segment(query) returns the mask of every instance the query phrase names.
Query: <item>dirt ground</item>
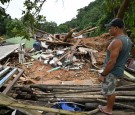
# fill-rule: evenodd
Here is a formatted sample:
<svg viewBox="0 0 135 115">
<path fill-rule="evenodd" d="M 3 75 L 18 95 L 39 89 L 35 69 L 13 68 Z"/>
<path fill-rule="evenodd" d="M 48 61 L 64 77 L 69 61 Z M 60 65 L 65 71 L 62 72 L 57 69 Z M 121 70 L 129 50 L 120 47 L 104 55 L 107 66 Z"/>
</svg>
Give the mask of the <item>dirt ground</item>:
<svg viewBox="0 0 135 115">
<path fill-rule="evenodd" d="M 92 80 L 92 81 L 94 84 L 98 82 L 96 76 L 97 78 L 97 73 L 95 72 L 90 71 L 90 66 L 87 62 L 83 68 L 79 70 L 62 70 L 64 69 L 55 70 L 51 72 L 46 72 L 51 69 L 53 68 L 49 65 L 42 64 L 41 62 L 35 61 L 34 61 L 31 67 L 27 68 L 24 65 L 23 68 L 25 71 L 25 75 L 27 75 L 27 79 L 28 78 L 32 79 L 33 82 L 39 84 L 41 84 L 47 81 L 51 81 L 54 82 L 56 80 L 66 81 L 70 81 L 75 80 L 79 82 L 79 80 Z"/>
</svg>

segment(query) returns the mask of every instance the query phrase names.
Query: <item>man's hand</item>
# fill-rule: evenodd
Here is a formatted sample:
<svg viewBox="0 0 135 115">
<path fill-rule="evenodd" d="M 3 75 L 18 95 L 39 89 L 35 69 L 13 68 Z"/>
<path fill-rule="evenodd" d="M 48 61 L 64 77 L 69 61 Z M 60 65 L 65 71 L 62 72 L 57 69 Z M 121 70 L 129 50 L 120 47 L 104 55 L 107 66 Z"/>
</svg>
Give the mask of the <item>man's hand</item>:
<svg viewBox="0 0 135 115">
<path fill-rule="evenodd" d="M 104 82 L 105 76 L 103 76 L 100 74 L 99 73 L 99 78 L 98 78 L 100 82 Z"/>
</svg>

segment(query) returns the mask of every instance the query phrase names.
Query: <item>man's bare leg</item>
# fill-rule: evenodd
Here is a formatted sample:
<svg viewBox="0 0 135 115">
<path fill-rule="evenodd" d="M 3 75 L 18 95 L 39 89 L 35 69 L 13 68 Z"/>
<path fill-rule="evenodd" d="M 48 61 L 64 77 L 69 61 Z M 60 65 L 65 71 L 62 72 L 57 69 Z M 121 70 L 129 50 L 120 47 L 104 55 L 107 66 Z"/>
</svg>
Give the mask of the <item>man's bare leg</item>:
<svg viewBox="0 0 135 115">
<path fill-rule="evenodd" d="M 103 111 L 106 112 L 112 113 L 113 107 L 115 100 L 115 94 L 114 94 L 107 96 L 107 105 L 102 107 Z"/>
</svg>

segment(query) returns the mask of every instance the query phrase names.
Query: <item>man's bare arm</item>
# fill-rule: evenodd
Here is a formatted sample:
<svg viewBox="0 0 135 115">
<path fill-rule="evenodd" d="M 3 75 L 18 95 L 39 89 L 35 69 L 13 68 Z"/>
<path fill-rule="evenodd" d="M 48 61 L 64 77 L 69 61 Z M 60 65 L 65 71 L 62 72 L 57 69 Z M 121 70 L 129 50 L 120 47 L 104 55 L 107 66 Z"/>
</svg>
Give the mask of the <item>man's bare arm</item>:
<svg viewBox="0 0 135 115">
<path fill-rule="evenodd" d="M 110 52 L 110 58 L 102 74 L 104 75 L 108 75 L 113 68 L 115 64 L 120 52 L 122 48 L 122 41 L 117 39 L 113 41 L 108 48 L 108 49 Z"/>
</svg>

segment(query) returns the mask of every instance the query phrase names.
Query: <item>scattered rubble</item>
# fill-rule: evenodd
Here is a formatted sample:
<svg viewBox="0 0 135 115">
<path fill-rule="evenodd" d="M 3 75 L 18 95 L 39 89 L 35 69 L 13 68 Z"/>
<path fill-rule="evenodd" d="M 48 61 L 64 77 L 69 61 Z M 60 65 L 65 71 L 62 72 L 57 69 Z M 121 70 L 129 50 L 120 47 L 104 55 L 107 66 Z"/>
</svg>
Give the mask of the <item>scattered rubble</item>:
<svg viewBox="0 0 135 115">
<path fill-rule="evenodd" d="M 1 62 L 2 68 L 4 68 L 0 70 L 0 76 L 5 79 L 5 74 L 1 74 L 8 68 L 22 68 L 21 69 L 20 73 L 13 75 L 14 79 L 7 82 L 13 81 L 12 84 L 5 84 L 1 86 L 2 94 L 0 94 L 1 100 L 1 104 L 5 106 L 11 105 L 9 107 L 18 108 L 22 113 L 22 108 L 25 113 L 32 113 L 36 115 L 47 114 L 47 112 L 51 113 L 55 113 L 70 114 L 70 115 L 77 114 L 86 115 L 95 114 L 100 115 L 99 110 L 95 109 L 99 103 L 105 103 L 104 98 L 100 93 L 100 83 L 98 80 L 98 73 L 102 71 L 102 67 L 106 53 L 106 49 L 112 38 L 108 33 L 102 35 L 97 37 L 87 38 L 74 38 L 80 35 L 84 32 L 86 33 L 97 28 L 87 28 L 73 35 L 75 29 L 71 30 L 68 34 L 64 35 L 58 37 L 57 35 L 53 36 L 43 32 L 41 32 L 47 35 L 42 35 L 38 34 L 37 42 L 40 44 L 35 43 L 34 49 L 30 50 L 24 49 L 20 46 L 17 50 L 9 56 L 4 58 Z M 134 97 L 134 90 L 135 84 L 133 83 L 135 79 L 133 75 L 132 79 L 130 78 L 127 80 L 125 76 L 121 87 L 117 88 L 117 98 L 116 96 L 117 101 L 115 104 L 115 110 L 119 110 L 119 112 L 113 111 L 118 115 L 121 110 L 126 112 L 125 115 L 133 113 L 133 115 L 135 110 L 134 105 L 135 98 Z M 82 110 L 82 112 L 75 112 L 53 109 L 55 108 L 51 108 L 61 100 L 65 100 L 71 103 L 77 103 Z M 18 103 L 16 100 L 24 101 L 30 103 L 28 106 L 24 103 Z M 9 99 L 9 97 L 4 97 L 3 94 L 5 94 L 15 99 Z M 127 74 L 125 70 L 125 75 L 131 77 L 132 75 Z M 13 72 L 11 70 L 6 72 Z M 32 108 L 32 111 L 28 110 Z M 17 79 L 20 77 L 19 81 Z M 17 84 L 14 86 L 15 82 Z M 42 107 L 44 105 L 47 107 Z M 40 110 L 41 112 L 36 111 Z M 129 63 L 129 67 L 131 67 Z"/>
</svg>

